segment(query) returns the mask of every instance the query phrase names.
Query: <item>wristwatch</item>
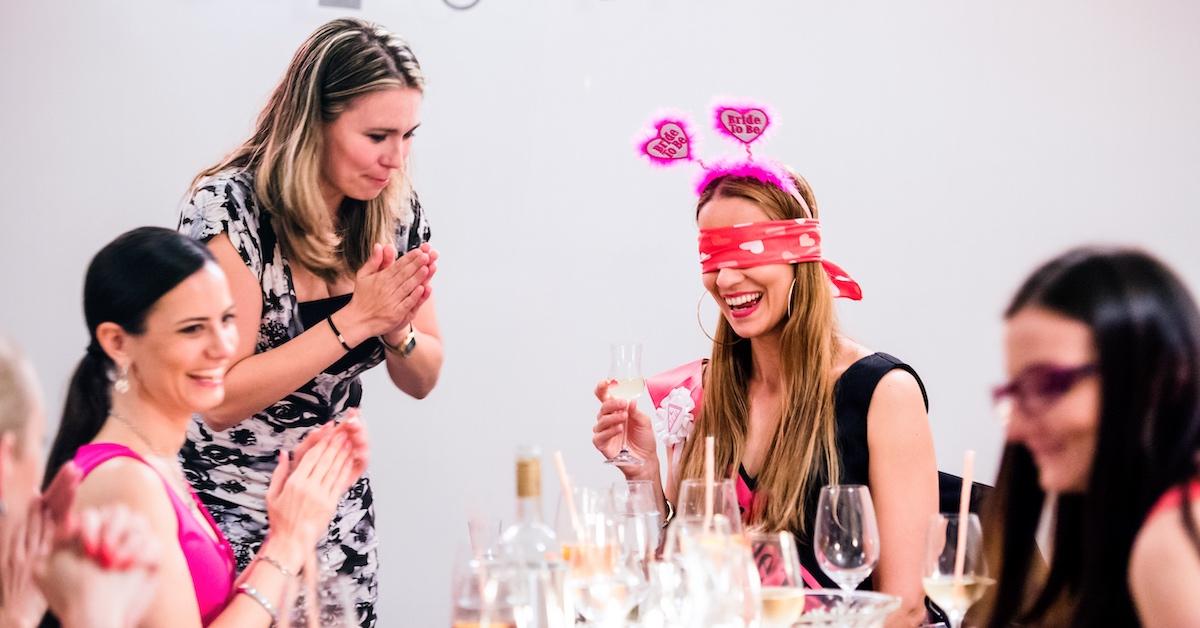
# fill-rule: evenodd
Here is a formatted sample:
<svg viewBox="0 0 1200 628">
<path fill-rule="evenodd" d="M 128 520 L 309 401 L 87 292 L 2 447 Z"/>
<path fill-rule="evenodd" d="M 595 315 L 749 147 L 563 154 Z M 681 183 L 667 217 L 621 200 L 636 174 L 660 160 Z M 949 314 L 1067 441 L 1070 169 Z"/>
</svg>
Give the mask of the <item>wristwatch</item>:
<svg viewBox="0 0 1200 628">
<path fill-rule="evenodd" d="M 404 341 L 395 346 L 391 345 L 380 335 L 379 339 L 386 349 L 402 358 L 407 358 L 415 349 L 417 342 L 415 329 L 410 322 L 408 334 Z"/>
</svg>

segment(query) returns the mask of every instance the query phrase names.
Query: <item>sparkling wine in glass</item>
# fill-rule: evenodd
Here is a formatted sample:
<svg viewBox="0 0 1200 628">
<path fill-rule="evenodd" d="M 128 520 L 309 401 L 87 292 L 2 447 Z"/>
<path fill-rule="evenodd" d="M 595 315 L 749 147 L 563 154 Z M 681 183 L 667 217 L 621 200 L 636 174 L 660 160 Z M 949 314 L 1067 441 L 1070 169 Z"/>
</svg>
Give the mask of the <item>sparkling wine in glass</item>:
<svg viewBox="0 0 1200 628">
<path fill-rule="evenodd" d="M 819 498 L 814 534 L 814 547 L 819 566 L 842 589 L 848 591 L 853 590 L 870 575 L 878 562 L 880 554 L 880 539 L 873 504 L 868 487 L 861 485 L 831 485 L 822 488 Z"/>
<path fill-rule="evenodd" d="M 977 515 L 971 513 L 964 522 L 958 515 L 938 514 L 931 517 L 927 536 L 923 576 L 924 590 L 930 599 L 945 611 L 953 628 L 959 628 L 968 609 L 981 598 L 994 581 L 989 575 L 983 556 L 981 527 Z M 963 546 L 963 552 L 961 578 L 955 578 L 957 555 L 960 542 Z"/>
<path fill-rule="evenodd" d="M 798 620 L 804 609 L 804 586 L 798 552 L 794 538 L 790 532 L 782 531 L 773 533 L 757 532 L 748 534 L 748 540 L 762 586 L 761 601 L 763 628 L 789 628 Z"/>
<path fill-rule="evenodd" d="M 609 397 L 627 401 L 637 400 L 644 392 L 644 379 L 641 369 L 642 344 L 638 343 L 615 343 L 610 346 L 611 358 L 608 378 L 617 382 L 609 387 Z M 606 460 L 607 463 L 619 466 L 640 466 L 645 462 L 628 451 L 628 423 L 622 433 L 622 448 L 617 455 Z"/>
</svg>

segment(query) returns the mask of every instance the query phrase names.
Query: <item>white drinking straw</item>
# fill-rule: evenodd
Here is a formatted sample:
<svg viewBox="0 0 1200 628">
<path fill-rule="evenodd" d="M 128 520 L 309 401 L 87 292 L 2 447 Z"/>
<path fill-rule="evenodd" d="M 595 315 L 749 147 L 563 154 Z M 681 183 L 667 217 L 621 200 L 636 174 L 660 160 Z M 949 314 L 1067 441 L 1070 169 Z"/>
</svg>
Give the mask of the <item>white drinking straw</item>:
<svg viewBox="0 0 1200 628">
<path fill-rule="evenodd" d="M 714 466 L 714 453 L 715 441 L 713 436 L 706 436 L 705 441 L 705 501 L 704 530 L 707 532 L 712 523 L 713 515 Z"/>
<path fill-rule="evenodd" d="M 965 554 L 969 524 L 969 508 L 973 477 L 973 470 L 975 455 L 975 450 L 966 450 L 964 457 L 964 463 L 958 522 L 954 580 L 956 584 L 961 583 L 965 564 Z"/>
</svg>

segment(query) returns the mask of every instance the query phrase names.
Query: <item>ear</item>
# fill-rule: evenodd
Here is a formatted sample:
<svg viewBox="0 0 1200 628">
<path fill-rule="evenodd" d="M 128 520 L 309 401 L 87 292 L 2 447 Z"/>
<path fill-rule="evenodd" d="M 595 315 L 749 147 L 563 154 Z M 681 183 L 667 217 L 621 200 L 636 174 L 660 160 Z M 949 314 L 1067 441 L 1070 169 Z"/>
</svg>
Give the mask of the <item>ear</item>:
<svg viewBox="0 0 1200 628">
<path fill-rule="evenodd" d="M 119 325 L 113 322 L 105 321 L 98 326 L 95 333 L 98 343 L 113 362 L 119 366 L 128 365 L 131 357 L 128 355 L 130 334 Z"/>
</svg>

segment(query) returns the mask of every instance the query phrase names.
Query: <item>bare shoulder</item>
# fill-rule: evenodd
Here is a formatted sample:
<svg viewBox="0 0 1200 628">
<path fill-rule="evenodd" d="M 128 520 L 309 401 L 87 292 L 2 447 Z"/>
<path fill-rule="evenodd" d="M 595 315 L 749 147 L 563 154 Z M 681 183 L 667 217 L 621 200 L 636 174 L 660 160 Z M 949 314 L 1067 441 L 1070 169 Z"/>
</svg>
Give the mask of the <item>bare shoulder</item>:
<svg viewBox="0 0 1200 628">
<path fill-rule="evenodd" d="M 1132 577 L 1136 579 L 1140 573 L 1147 575 L 1161 569 L 1164 564 L 1173 563 L 1194 568 L 1196 576 L 1200 578 L 1200 555 L 1195 551 L 1181 551 L 1195 546 L 1184 524 L 1180 504 L 1153 514 L 1143 525 L 1135 539 L 1130 560 Z M 1190 506 L 1194 518 L 1200 519 L 1200 502 L 1193 500 Z"/>
<path fill-rule="evenodd" d="M 137 460 L 126 457 L 117 457 L 104 462 L 91 471 L 79 486 L 75 502 L 76 508 L 111 506 L 120 504 L 146 517 L 155 529 L 162 525 L 175 525 L 176 518 L 163 480 L 152 468 Z"/>
<path fill-rule="evenodd" d="M 920 385 L 914 376 L 908 371 L 897 367 L 885 374 L 878 384 L 872 398 L 870 413 L 874 414 L 877 406 L 894 406 L 911 407 L 915 404 L 924 413 L 924 397 Z"/>
<path fill-rule="evenodd" d="M 1194 626 L 1200 623 L 1200 599 L 1195 595 L 1194 586 L 1200 579 L 1200 553 L 1183 523 L 1181 505 L 1156 512 L 1144 523 L 1135 540 L 1130 558 L 1129 585 L 1140 617 L 1145 625 L 1166 626 Z M 1200 517 L 1200 503 L 1193 501 L 1190 506 L 1194 517 Z"/>
<path fill-rule="evenodd" d="M 932 433 L 923 393 L 917 379 L 905 369 L 893 369 L 883 376 L 876 387 L 869 406 L 867 422 L 868 441 L 873 455 L 882 448 L 912 453 L 928 450 L 932 457 Z"/>
</svg>

